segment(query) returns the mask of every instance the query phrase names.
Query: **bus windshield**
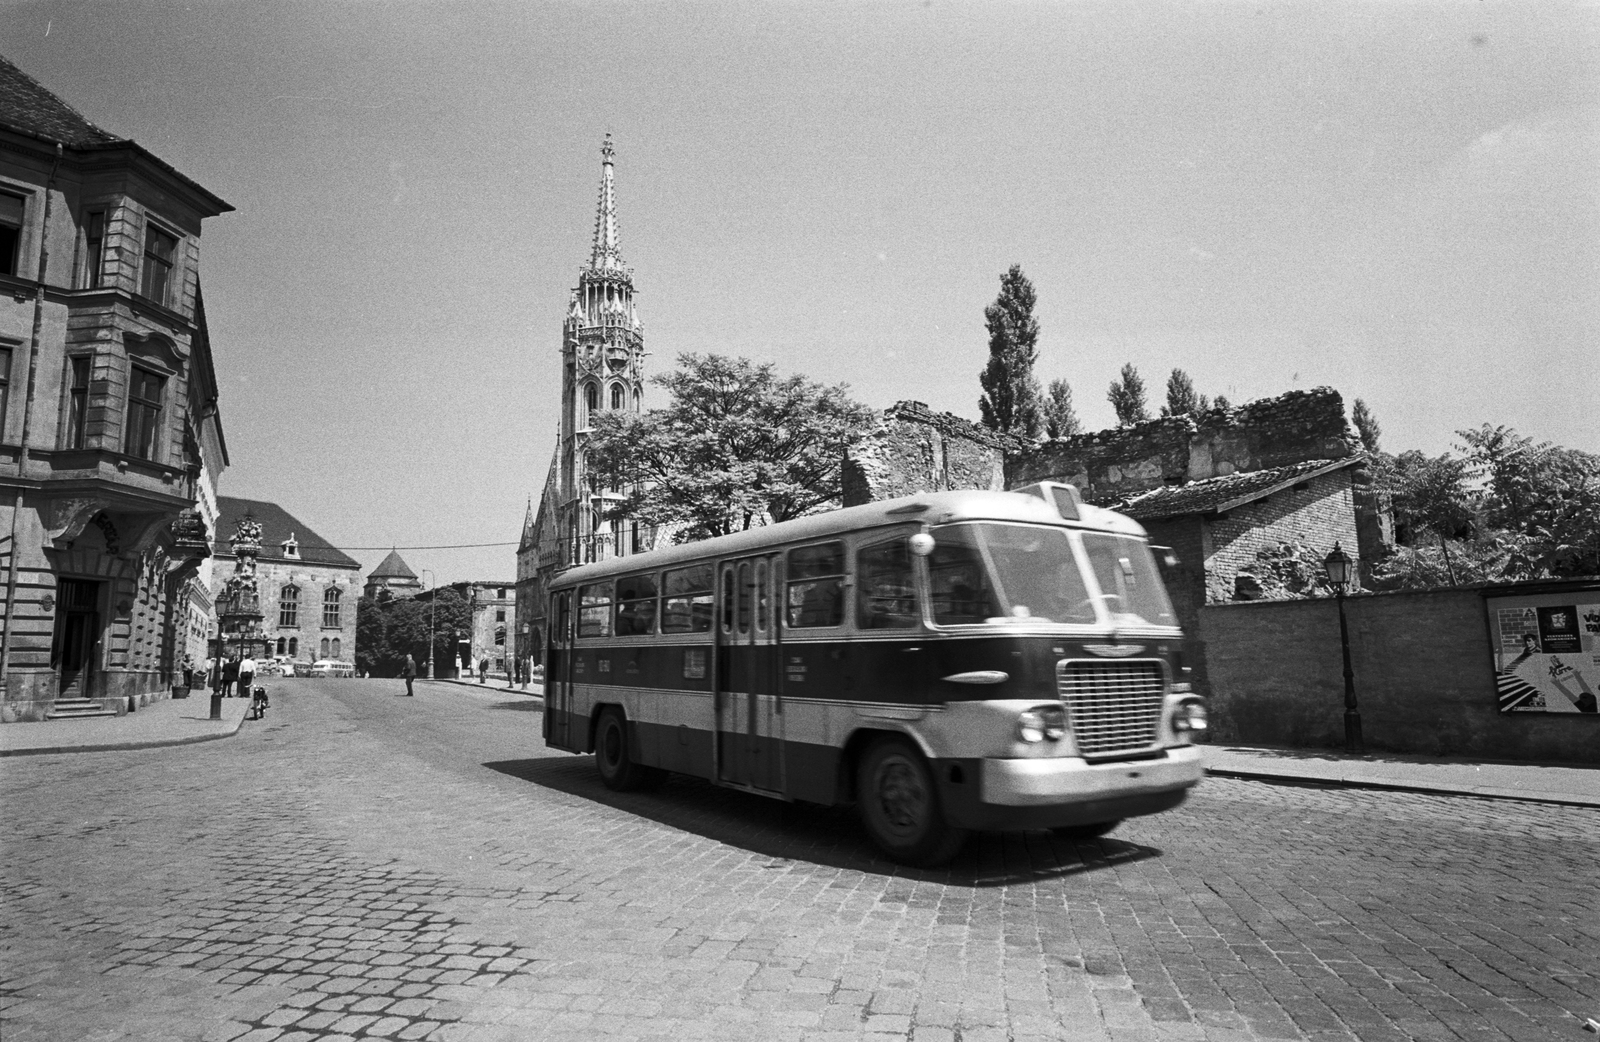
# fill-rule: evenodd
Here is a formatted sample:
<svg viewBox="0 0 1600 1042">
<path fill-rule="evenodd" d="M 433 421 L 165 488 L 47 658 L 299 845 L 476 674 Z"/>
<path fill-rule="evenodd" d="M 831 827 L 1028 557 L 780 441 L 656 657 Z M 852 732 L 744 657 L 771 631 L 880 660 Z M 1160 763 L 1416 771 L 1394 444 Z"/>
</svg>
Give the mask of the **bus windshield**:
<svg viewBox="0 0 1600 1042">
<path fill-rule="evenodd" d="M 934 622 L 945 625 L 1004 622 L 1015 619 L 1092 625 L 1098 621 L 1093 601 L 1081 574 L 1066 529 L 994 523 L 969 523 L 936 527 L 931 531 L 936 544 L 928 559 Z"/>
<path fill-rule="evenodd" d="M 1162 582 L 1153 556 L 1145 543 L 1136 537 L 1084 532 L 1083 537 L 1084 546 L 1106 607 L 1116 623 L 1126 625 L 1178 626 L 1177 621 Z"/>
</svg>

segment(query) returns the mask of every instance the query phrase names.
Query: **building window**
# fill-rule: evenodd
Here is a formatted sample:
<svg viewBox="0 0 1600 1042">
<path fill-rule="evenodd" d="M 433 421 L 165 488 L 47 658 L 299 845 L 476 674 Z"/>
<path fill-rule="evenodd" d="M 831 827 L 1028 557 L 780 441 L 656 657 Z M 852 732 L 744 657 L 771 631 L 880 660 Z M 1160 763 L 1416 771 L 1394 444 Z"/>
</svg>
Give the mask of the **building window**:
<svg viewBox="0 0 1600 1042">
<path fill-rule="evenodd" d="M 6 193 L 0 193 L 0 274 L 17 275 L 24 206 L 24 198 Z"/>
<path fill-rule="evenodd" d="M 134 365 L 131 369 L 127 425 L 124 450 L 126 454 L 144 459 L 155 459 L 164 377 Z"/>
<path fill-rule="evenodd" d="M 85 448 L 91 359 L 86 355 L 69 358 L 70 374 L 68 388 L 67 428 L 65 434 L 65 447 L 72 449 Z"/>
<path fill-rule="evenodd" d="M 585 385 L 585 426 L 589 425 L 588 420 L 598 409 L 598 388 L 593 382 Z"/>
<path fill-rule="evenodd" d="M 85 231 L 85 256 L 83 280 L 84 287 L 89 288 L 99 287 L 102 283 L 106 213 L 102 212 L 92 212 L 85 215 L 84 225 Z"/>
<path fill-rule="evenodd" d="M 286 653 L 287 642 L 285 638 L 281 637 L 277 639 L 276 646 L 276 654 L 283 657 Z"/>
<path fill-rule="evenodd" d="M 279 627 L 297 627 L 300 592 L 297 586 L 287 585 L 280 590 L 279 615 Z"/>
<path fill-rule="evenodd" d="M 325 592 L 323 604 L 323 618 L 322 623 L 324 627 L 341 627 L 341 591 L 337 589 L 330 589 Z"/>
<path fill-rule="evenodd" d="M 144 251 L 144 262 L 141 286 L 141 295 L 159 304 L 167 305 L 177 244 L 177 238 L 151 225 L 147 230 Z"/>
<path fill-rule="evenodd" d="M 625 398 L 625 393 L 622 385 L 620 384 L 613 384 L 611 391 L 611 410 L 620 410 L 624 408 Z"/>
<path fill-rule="evenodd" d="M 330 656 L 330 640 L 327 638 L 322 638 L 320 645 L 320 659 L 328 659 Z"/>
<path fill-rule="evenodd" d="M 298 657 L 298 639 L 295 637 L 290 637 L 288 643 L 288 655 L 292 658 Z"/>
<path fill-rule="evenodd" d="M 333 638 L 331 642 L 331 656 L 335 659 L 341 658 L 342 652 L 342 642 L 340 638 Z"/>
<path fill-rule="evenodd" d="M 496 623 L 504 623 L 506 620 L 506 613 L 505 609 L 497 609 L 496 614 Z"/>
<path fill-rule="evenodd" d="M 11 364 L 13 359 L 13 350 L 9 347 L 0 347 L 0 440 L 3 440 L 4 427 L 8 409 Z"/>
</svg>

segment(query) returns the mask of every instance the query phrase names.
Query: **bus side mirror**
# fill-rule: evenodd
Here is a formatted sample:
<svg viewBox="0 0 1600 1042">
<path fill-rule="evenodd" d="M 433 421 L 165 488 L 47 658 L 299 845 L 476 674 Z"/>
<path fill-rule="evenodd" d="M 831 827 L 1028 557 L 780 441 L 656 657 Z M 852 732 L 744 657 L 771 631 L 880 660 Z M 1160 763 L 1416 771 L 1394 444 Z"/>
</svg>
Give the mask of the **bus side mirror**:
<svg viewBox="0 0 1600 1042">
<path fill-rule="evenodd" d="M 935 546 L 935 541 L 929 533 L 920 532 L 908 537 L 908 548 L 913 555 L 925 558 L 931 554 Z"/>
</svg>

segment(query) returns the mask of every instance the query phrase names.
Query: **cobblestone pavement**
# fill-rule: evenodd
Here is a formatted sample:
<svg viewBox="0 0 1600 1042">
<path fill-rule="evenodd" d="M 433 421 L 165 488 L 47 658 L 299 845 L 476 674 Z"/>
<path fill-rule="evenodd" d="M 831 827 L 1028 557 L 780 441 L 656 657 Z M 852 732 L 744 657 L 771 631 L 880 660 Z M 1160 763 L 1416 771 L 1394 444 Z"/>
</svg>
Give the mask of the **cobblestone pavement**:
<svg viewBox="0 0 1600 1042">
<path fill-rule="evenodd" d="M 1581 1039 L 1581 1017 L 1600 1015 L 1600 816 L 1592 809 L 1210 779 L 1177 811 L 1128 823 L 1110 838 L 1074 845 L 1042 833 L 981 836 L 952 867 L 932 873 L 896 868 L 873 855 L 848 811 L 789 806 L 679 778 L 657 793 L 619 796 L 600 787 L 589 758 L 544 751 L 535 704 L 519 696 L 419 684 L 416 699 L 397 698 L 394 681 L 277 681 L 269 717 L 225 741 L 171 748 L 6 761 L 0 933 L 0 1035 L 8 1042 L 43 1040 L 564 1039 L 912 1039 L 921 1042 L 1075 1039 Z"/>
</svg>

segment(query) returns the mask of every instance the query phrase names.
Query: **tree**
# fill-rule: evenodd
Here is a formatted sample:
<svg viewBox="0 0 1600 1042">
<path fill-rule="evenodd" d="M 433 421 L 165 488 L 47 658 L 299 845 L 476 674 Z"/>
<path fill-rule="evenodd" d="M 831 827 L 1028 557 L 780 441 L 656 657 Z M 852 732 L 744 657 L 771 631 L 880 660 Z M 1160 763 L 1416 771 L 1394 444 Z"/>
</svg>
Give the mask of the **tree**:
<svg viewBox="0 0 1600 1042">
<path fill-rule="evenodd" d="M 1489 526 L 1504 530 L 1515 544 L 1510 555 L 1509 578 L 1570 577 L 1600 574 L 1600 456 L 1533 441 L 1508 427 L 1483 425 L 1476 429 L 1455 432 L 1463 440 L 1468 472 L 1486 483 L 1485 510 Z"/>
<path fill-rule="evenodd" d="M 1206 411 L 1211 407 L 1206 396 L 1196 394 L 1192 380 L 1187 373 L 1180 368 L 1173 368 L 1167 383 L 1166 403 L 1161 410 L 1161 416 L 1197 415 Z"/>
<path fill-rule="evenodd" d="M 678 370 L 653 378 L 673 395 L 670 406 L 640 415 L 623 411 L 598 413 L 593 419 L 586 453 L 598 477 L 609 487 L 625 490 L 625 496 L 608 514 L 650 525 L 683 524 L 688 538 L 713 536 L 801 516 L 840 499 L 843 460 L 847 450 L 867 434 L 876 418 L 874 411 L 848 397 L 846 385 L 825 386 L 798 375 L 779 377 L 773 364 L 755 365 L 748 359 L 681 353 Z"/>
<path fill-rule="evenodd" d="M 1059 379 L 1051 381 L 1047 398 L 1044 403 L 1043 414 L 1046 436 L 1051 439 L 1071 436 L 1081 433 L 1082 427 L 1075 413 L 1070 386 L 1065 380 Z"/>
<path fill-rule="evenodd" d="M 1231 402 L 1224 394 L 1218 394 L 1210 403 L 1210 408 L 1226 411 L 1232 408 Z"/>
<path fill-rule="evenodd" d="M 1119 426 L 1129 426 L 1149 419 L 1145 398 L 1145 388 L 1142 380 L 1132 363 L 1126 363 L 1122 368 L 1119 380 L 1111 382 L 1108 393 L 1108 399 L 1116 414 Z"/>
<path fill-rule="evenodd" d="M 1381 427 L 1363 399 L 1357 397 L 1353 404 L 1351 418 L 1365 450 L 1370 453 L 1377 453 L 1381 451 L 1380 447 Z"/>
<path fill-rule="evenodd" d="M 470 606 L 458 591 L 447 587 L 436 591 L 437 602 L 430 605 L 429 598 L 363 598 L 358 610 L 355 661 L 358 670 L 378 676 L 396 676 L 407 653 L 412 655 L 419 669 L 425 670 L 428 654 L 430 615 L 436 667 L 443 668 L 449 663 L 459 640 L 470 635 Z"/>
<path fill-rule="evenodd" d="M 1042 425 L 1039 384 L 1033 373 L 1039 326 L 1032 313 L 1037 299 L 1033 285 L 1022 273 L 1019 265 L 1013 265 L 1001 278 L 1001 290 L 994 303 L 985 309 L 985 320 L 989 335 L 989 361 L 979 377 L 983 392 L 979 403 L 983 422 L 988 428 L 1037 439 Z"/>
</svg>

